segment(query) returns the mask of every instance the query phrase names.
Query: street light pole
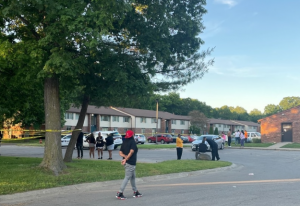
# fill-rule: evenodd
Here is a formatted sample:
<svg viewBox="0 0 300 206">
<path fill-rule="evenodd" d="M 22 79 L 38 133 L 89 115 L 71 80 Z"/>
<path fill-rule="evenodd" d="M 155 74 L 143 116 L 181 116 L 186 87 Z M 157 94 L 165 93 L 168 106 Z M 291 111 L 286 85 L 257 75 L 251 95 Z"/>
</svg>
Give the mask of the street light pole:
<svg viewBox="0 0 300 206">
<path fill-rule="evenodd" d="M 157 138 L 158 124 L 158 99 L 156 99 L 156 145 L 157 143 Z"/>
</svg>

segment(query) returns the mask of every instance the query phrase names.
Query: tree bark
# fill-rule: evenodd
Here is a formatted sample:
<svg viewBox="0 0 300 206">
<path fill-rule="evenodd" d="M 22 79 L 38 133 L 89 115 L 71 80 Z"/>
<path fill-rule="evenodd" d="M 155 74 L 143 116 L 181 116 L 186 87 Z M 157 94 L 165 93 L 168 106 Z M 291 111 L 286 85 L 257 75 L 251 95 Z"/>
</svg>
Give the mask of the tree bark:
<svg viewBox="0 0 300 206">
<path fill-rule="evenodd" d="M 75 128 L 75 131 L 72 132 L 72 136 L 71 138 L 65 154 L 64 161 L 67 162 L 71 162 L 72 160 L 72 159 L 74 148 L 76 144 L 78 136 L 82 129 L 87 111 L 87 110 L 89 103 L 90 98 L 89 97 L 85 95 L 83 99 L 82 106 L 81 104 L 81 109 L 79 117 L 77 124 Z"/>
<path fill-rule="evenodd" d="M 43 161 L 40 165 L 42 167 L 53 171 L 55 175 L 58 175 L 62 170 L 66 168 L 66 166 L 63 161 L 62 155 L 61 142 L 61 119 L 60 112 L 59 89 L 59 80 L 55 76 L 50 78 L 46 78 L 44 84 L 44 92 L 45 122 L 45 126 L 46 130 L 51 130 L 45 133 L 45 145 Z"/>
</svg>

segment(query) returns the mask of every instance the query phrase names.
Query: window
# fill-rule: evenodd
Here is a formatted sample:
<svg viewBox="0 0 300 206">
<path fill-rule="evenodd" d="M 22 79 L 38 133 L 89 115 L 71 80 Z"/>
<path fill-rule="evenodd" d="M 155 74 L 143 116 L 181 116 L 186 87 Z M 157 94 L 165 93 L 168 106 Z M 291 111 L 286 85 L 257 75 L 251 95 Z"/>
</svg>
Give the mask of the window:
<svg viewBox="0 0 300 206">
<path fill-rule="evenodd" d="M 119 122 L 119 116 L 113 116 L 112 119 L 113 122 Z"/>
<path fill-rule="evenodd" d="M 184 134 L 184 130 L 181 130 L 181 134 Z"/>
<path fill-rule="evenodd" d="M 76 113 L 75 116 L 75 120 L 78 120 L 79 118 L 79 114 Z"/>
<path fill-rule="evenodd" d="M 185 125 L 185 121 L 183 120 L 181 120 L 180 123 L 181 125 Z"/>
<path fill-rule="evenodd" d="M 146 123 L 146 118 L 145 117 L 141 117 L 140 120 L 141 123 Z"/>
<path fill-rule="evenodd" d="M 156 133 L 156 129 L 154 128 L 152 128 L 152 134 L 155 134 Z"/>
<path fill-rule="evenodd" d="M 151 118 L 151 123 L 156 123 L 156 118 Z"/>
<path fill-rule="evenodd" d="M 73 113 L 65 113 L 65 119 L 73 119 Z"/>
<path fill-rule="evenodd" d="M 117 129 L 115 126 L 114 131 L 118 131 L 118 127 Z"/>
<path fill-rule="evenodd" d="M 172 124 L 176 125 L 176 120 L 172 120 L 171 123 Z"/>
<path fill-rule="evenodd" d="M 141 131 L 142 134 L 146 133 L 145 132 L 145 128 L 142 128 Z"/>
<path fill-rule="evenodd" d="M 73 128 L 70 126 L 66 126 L 66 130 L 71 130 Z"/>
<path fill-rule="evenodd" d="M 102 131 L 108 131 L 108 129 L 109 128 L 106 127 L 102 128 Z"/>
<path fill-rule="evenodd" d="M 123 117 L 123 122 L 129 122 L 129 117 Z"/>
<path fill-rule="evenodd" d="M 125 134 L 128 130 L 128 128 L 124 128 L 124 129 Z"/>
<path fill-rule="evenodd" d="M 171 132 L 173 134 L 175 134 L 175 129 L 172 129 Z"/>
<path fill-rule="evenodd" d="M 101 116 L 101 121 L 109 121 L 109 116 Z"/>
</svg>

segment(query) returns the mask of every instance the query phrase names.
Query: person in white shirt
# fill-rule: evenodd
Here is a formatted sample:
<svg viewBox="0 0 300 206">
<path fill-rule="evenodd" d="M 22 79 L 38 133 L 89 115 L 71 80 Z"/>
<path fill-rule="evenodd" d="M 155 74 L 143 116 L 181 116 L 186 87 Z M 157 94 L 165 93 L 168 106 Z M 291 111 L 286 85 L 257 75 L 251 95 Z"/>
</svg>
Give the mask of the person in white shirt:
<svg viewBox="0 0 300 206">
<path fill-rule="evenodd" d="M 245 147 L 244 146 L 245 137 L 244 132 L 242 129 L 240 135 L 241 148 Z"/>
<path fill-rule="evenodd" d="M 235 145 L 240 144 L 240 132 L 238 129 L 235 133 Z"/>
</svg>

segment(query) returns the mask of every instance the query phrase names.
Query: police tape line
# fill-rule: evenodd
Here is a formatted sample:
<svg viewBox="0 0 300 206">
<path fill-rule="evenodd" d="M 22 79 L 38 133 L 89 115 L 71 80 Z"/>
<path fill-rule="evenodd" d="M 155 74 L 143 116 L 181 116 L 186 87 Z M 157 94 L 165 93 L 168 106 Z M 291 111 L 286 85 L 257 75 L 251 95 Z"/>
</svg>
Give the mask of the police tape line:
<svg viewBox="0 0 300 206">
<path fill-rule="evenodd" d="M 27 130 L 17 129 L 19 130 L 11 129 L 1 129 L 0 131 L 9 131 L 9 132 L 13 131 L 28 132 L 64 132 L 69 133 L 75 131 L 81 131 L 82 129 L 66 130 Z"/>
</svg>

